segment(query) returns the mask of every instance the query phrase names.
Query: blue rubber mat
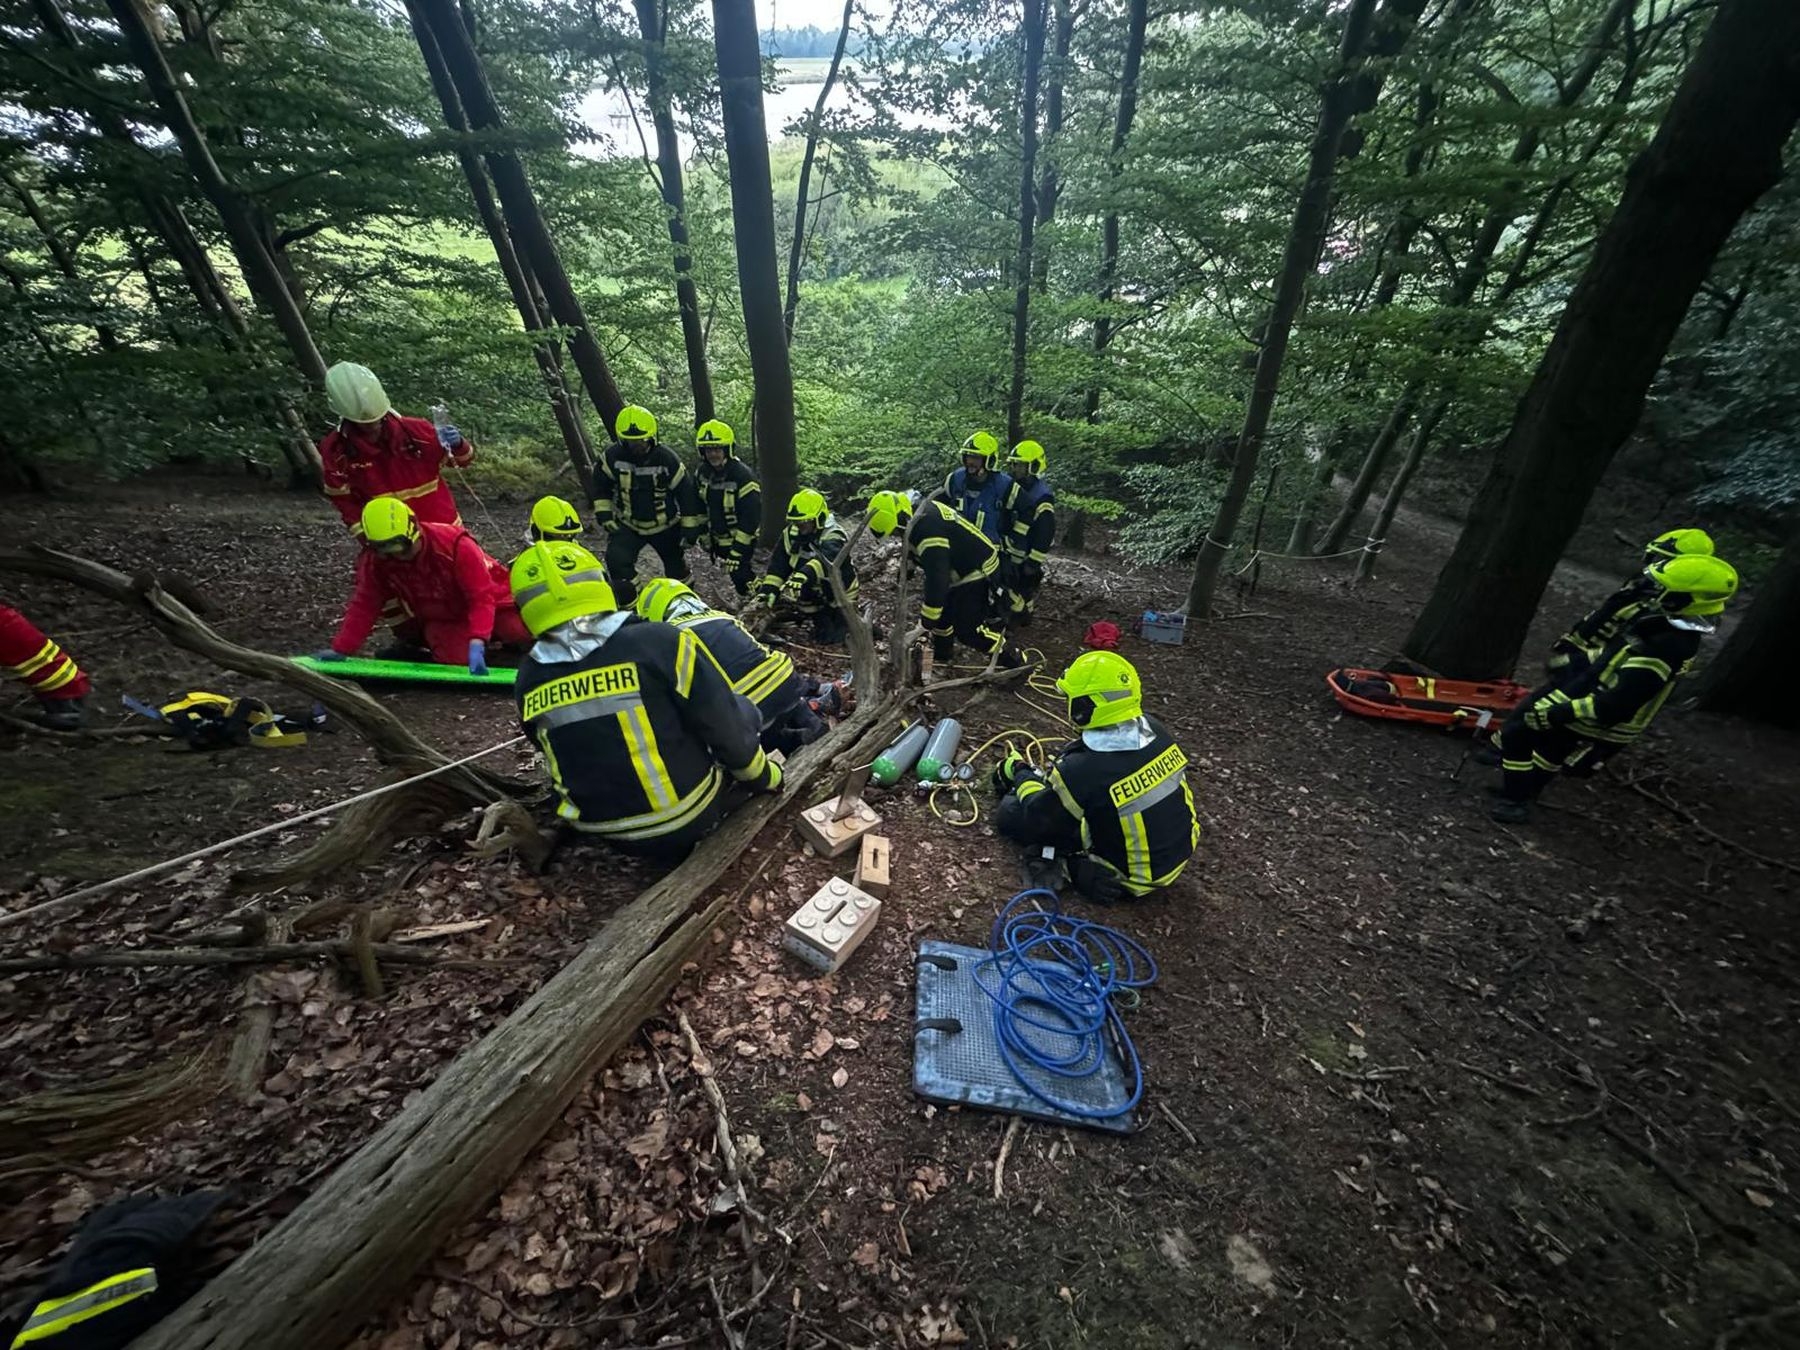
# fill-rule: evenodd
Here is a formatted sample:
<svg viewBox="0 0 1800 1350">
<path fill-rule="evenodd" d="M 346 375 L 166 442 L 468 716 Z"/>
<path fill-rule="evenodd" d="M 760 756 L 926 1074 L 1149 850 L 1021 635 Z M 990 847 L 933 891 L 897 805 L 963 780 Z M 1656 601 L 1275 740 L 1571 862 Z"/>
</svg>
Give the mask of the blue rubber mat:
<svg viewBox="0 0 1800 1350">
<path fill-rule="evenodd" d="M 976 967 L 993 954 L 987 950 L 928 940 L 920 945 L 916 969 L 915 1093 L 929 1101 L 964 1105 L 1116 1134 L 1130 1134 L 1135 1127 L 1132 1113 L 1097 1120 L 1056 1109 L 1024 1087 L 998 1046 L 993 1002 L 976 983 Z M 1024 1070 L 1044 1094 L 1099 1110 L 1130 1099 L 1132 1089 L 1117 1051 L 1110 1046 L 1098 1070 L 1084 1079 L 1057 1077 L 1027 1064 Z M 1067 1049 L 1055 1032 L 1035 1030 L 1028 1033 L 1046 1051 L 1054 1055 Z"/>
</svg>

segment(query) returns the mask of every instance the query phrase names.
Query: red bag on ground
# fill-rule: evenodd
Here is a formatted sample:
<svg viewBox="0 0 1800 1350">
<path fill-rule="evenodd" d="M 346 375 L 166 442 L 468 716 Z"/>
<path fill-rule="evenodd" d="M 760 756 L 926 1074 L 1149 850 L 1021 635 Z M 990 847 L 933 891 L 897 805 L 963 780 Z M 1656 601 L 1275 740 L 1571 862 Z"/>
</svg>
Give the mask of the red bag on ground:
<svg viewBox="0 0 1800 1350">
<path fill-rule="evenodd" d="M 1089 626 L 1084 637 L 1084 645 L 1094 650 L 1113 650 L 1117 648 L 1121 634 L 1119 627 L 1108 621 L 1098 621 Z"/>
</svg>

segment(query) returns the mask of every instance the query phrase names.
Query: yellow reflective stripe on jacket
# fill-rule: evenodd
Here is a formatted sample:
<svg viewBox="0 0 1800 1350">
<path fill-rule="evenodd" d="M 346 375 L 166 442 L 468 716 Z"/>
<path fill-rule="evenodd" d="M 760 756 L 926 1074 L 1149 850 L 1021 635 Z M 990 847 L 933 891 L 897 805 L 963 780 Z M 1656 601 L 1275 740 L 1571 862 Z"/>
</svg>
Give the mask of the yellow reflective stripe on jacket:
<svg viewBox="0 0 1800 1350">
<path fill-rule="evenodd" d="M 11 672 L 21 678 L 25 678 L 48 665 L 62 653 L 56 641 L 47 639 L 38 652 L 21 664 L 10 667 Z"/>
<path fill-rule="evenodd" d="M 629 749 L 636 775 L 654 814 L 658 815 L 675 810 L 681 803 L 661 755 L 647 709 L 641 704 L 617 713 L 624 740 Z"/>
<path fill-rule="evenodd" d="M 733 777 L 740 782 L 755 782 L 763 778 L 767 772 L 767 758 L 763 750 L 759 747 L 751 761 L 743 768 L 730 770 Z"/>
<path fill-rule="evenodd" d="M 992 576 L 998 566 L 998 551 L 989 553 L 981 565 L 971 571 L 953 575 L 951 585 L 957 585 Z"/>
<path fill-rule="evenodd" d="M 930 536 L 914 544 L 914 552 L 921 555 L 932 549 L 939 548 L 949 549 L 950 545 L 948 538 L 939 536 Z"/>
<path fill-rule="evenodd" d="M 434 480 L 428 483 L 409 488 L 386 491 L 380 495 L 396 498 L 403 501 L 410 500 L 425 496 L 437 491 L 441 484 L 441 480 Z"/>
<path fill-rule="evenodd" d="M 774 653 L 757 666 L 753 668 L 732 685 L 732 689 L 756 705 L 779 690 L 794 673 L 792 659 L 784 653 Z"/>
<path fill-rule="evenodd" d="M 12 1343 L 13 1349 L 49 1339 L 74 1326 L 157 1290 L 157 1277 L 154 1268 L 140 1268 L 109 1277 L 71 1295 L 39 1302 Z"/>
<path fill-rule="evenodd" d="M 675 666 L 675 689 L 678 696 L 684 700 L 691 697 L 692 688 L 699 644 L 690 633 L 681 630 L 679 634 Z"/>
<path fill-rule="evenodd" d="M 606 821 L 584 821 L 565 801 L 558 813 L 581 831 L 605 837 L 629 840 L 647 840 L 675 833 L 691 824 L 715 799 L 723 785 L 723 778 L 715 766 L 692 792 L 669 809 Z"/>
</svg>

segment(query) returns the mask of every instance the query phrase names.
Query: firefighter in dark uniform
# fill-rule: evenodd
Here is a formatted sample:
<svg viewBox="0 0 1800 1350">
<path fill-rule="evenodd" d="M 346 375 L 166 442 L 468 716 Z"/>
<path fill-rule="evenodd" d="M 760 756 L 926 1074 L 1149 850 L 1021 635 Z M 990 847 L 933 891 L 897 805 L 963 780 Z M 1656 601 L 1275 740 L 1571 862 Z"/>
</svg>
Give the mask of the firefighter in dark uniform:
<svg viewBox="0 0 1800 1350">
<path fill-rule="evenodd" d="M 753 469 L 734 454 L 734 432 L 725 422 L 715 419 L 702 423 L 695 436 L 700 458 L 697 475 L 706 519 L 703 540 L 711 557 L 724 567 L 740 599 L 749 595 L 753 571 L 753 553 L 762 520 L 761 490 Z"/>
<path fill-rule="evenodd" d="M 638 557 L 646 546 L 654 548 L 668 576 L 681 581 L 689 577 L 684 548 L 698 541 L 703 522 L 695 484 L 677 454 L 657 442 L 657 420 L 646 409 L 632 404 L 621 411 L 615 422 L 616 444 L 600 457 L 595 469 L 595 516 L 608 535 L 604 565 L 615 586 L 619 603 L 628 606 L 635 594 L 635 570 Z"/>
<path fill-rule="evenodd" d="M 848 632 L 847 619 L 836 601 L 827 570 L 842 557 L 840 568 L 847 601 L 854 606 L 860 589 L 853 561 L 844 553 L 849 539 L 830 512 L 824 495 L 813 489 L 802 488 L 792 496 L 786 511 L 786 525 L 758 587 L 757 602 L 779 613 L 783 609 L 812 620 L 814 640 L 823 643 L 842 643 Z"/>
<path fill-rule="evenodd" d="M 944 500 L 997 544 L 1002 543 L 1002 520 L 1005 501 L 1013 484 L 999 473 L 999 443 L 993 435 L 985 431 L 976 431 L 966 439 L 961 448 L 962 463 L 946 479 Z"/>
<path fill-rule="evenodd" d="M 1546 666 L 1555 684 L 1584 675 L 1596 658 L 1641 615 L 1655 608 L 1660 591 L 1648 574 L 1657 564 L 1680 555 L 1713 556 L 1714 542 L 1704 530 L 1685 528 L 1664 532 L 1646 546 L 1643 568 L 1553 643 Z"/>
<path fill-rule="evenodd" d="M 734 616 L 711 608 L 688 585 L 665 578 L 653 578 L 640 588 L 635 607 L 640 618 L 673 626 L 693 634 L 713 657 L 735 690 L 756 706 L 761 718 L 761 744 L 765 750 L 789 754 L 823 735 L 828 728 L 806 699 L 802 681 L 787 653 L 772 651 L 752 636 Z"/>
<path fill-rule="evenodd" d="M 754 792 L 775 792 L 781 784 L 780 768 L 759 747 L 760 713 L 733 688 L 721 668 L 693 634 L 615 608 L 614 595 L 592 553 L 567 542 L 539 542 L 520 555 L 511 566 L 512 593 L 536 642 L 519 669 L 514 688 L 523 726 L 544 757 L 564 821 L 627 852 L 675 861 L 718 824 L 728 808 L 728 778 Z"/>
<path fill-rule="evenodd" d="M 1045 448 L 1037 440 L 1020 440 L 1006 460 L 1010 480 L 1003 513 L 1003 554 L 999 588 L 1006 597 L 1008 625 L 1020 628 L 1029 627 L 1055 532 L 1054 492 L 1043 476 L 1047 463 Z"/>
<path fill-rule="evenodd" d="M 922 572 L 920 622 L 924 633 L 931 637 L 934 662 L 945 663 L 951 659 L 957 639 L 978 652 L 986 660 L 997 657 L 997 665 L 1009 669 L 1023 664 L 1023 657 L 992 623 L 992 584 L 998 570 L 998 549 L 979 529 L 941 501 L 927 501 L 915 518 L 910 500 L 904 493 L 885 491 L 874 494 L 868 505 L 868 529 L 881 538 L 903 530 L 907 562 Z"/>
<path fill-rule="evenodd" d="M 1689 554 L 1671 558 L 1648 569 L 1645 576 L 1655 589 L 1654 603 L 1613 640 L 1581 677 L 1536 693 L 1515 709 L 1498 738 L 1503 778 L 1491 818 L 1504 824 L 1528 820 L 1530 804 L 1560 772 L 1578 770 L 1595 752 L 1618 751 L 1639 738 L 1691 666 L 1705 638 L 1714 631 L 1713 619 L 1738 589 L 1738 576 L 1730 564 L 1713 556 Z"/>
<path fill-rule="evenodd" d="M 554 496 L 544 496 L 532 506 L 527 534 L 529 542 L 548 540 L 578 541 L 587 531 L 575 506 L 565 499 Z"/>
<path fill-rule="evenodd" d="M 1044 774 L 1032 769 L 1014 752 L 994 770 L 993 785 L 1002 796 L 995 820 L 999 833 L 1034 850 L 1053 848 L 1066 864 L 1075 890 L 1100 903 L 1145 896 L 1176 881 L 1195 851 L 1200 833 L 1183 753 L 1163 724 L 1143 713 L 1140 678 L 1130 662 L 1110 651 L 1090 651 L 1077 658 L 1056 683 L 1068 701 L 1068 715 L 1082 733 L 1062 750 Z"/>
</svg>

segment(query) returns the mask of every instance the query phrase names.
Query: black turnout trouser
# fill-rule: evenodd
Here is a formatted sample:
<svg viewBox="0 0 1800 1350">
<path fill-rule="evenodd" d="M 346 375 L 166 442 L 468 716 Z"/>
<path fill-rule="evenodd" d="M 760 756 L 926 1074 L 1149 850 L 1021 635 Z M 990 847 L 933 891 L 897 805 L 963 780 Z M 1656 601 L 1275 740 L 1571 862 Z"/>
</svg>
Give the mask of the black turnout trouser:
<svg viewBox="0 0 1800 1350">
<path fill-rule="evenodd" d="M 992 623 L 992 603 L 988 580 L 984 577 L 954 585 L 949 589 L 943 609 L 942 628 L 931 632 L 934 662 L 948 662 L 954 657 L 954 644 L 958 641 L 980 653 L 984 660 L 1000 650 L 1000 667 L 1009 668 L 1022 664 L 1022 658 Z"/>
<path fill-rule="evenodd" d="M 1006 597 L 1008 619 L 1023 625 L 1029 623 L 1034 611 L 1036 597 L 1041 587 L 1044 571 L 1041 563 L 1028 560 L 1009 560 L 1003 567 L 1003 591 Z"/>
<path fill-rule="evenodd" d="M 994 820 L 996 830 L 1001 836 L 1023 844 L 1027 850 L 1028 865 L 1038 878 L 1049 880 L 1052 889 L 1061 891 L 1062 870 L 1066 867 L 1067 881 L 1077 892 L 1095 903 L 1109 904 L 1130 898 L 1116 873 L 1079 850 L 1077 838 L 1054 841 L 1039 839 L 1026 826 L 1024 809 L 1017 793 L 1009 793 L 998 803 Z M 1041 850 L 1047 843 L 1057 847 L 1057 859 L 1050 878 L 1043 877 L 1049 863 L 1041 858 Z M 1042 781 L 1041 776 L 1033 773 L 1029 777 Z"/>
<path fill-rule="evenodd" d="M 678 581 L 687 581 L 689 574 L 679 525 L 672 525 L 661 531 L 646 535 L 621 525 L 608 532 L 604 561 L 619 609 L 630 607 L 636 596 L 635 573 L 638 557 L 646 546 L 655 550 L 668 577 Z"/>
<path fill-rule="evenodd" d="M 1557 774 L 1583 766 L 1602 743 L 1581 735 L 1573 727 L 1562 725 L 1536 730 L 1526 726 L 1521 716 L 1507 722 L 1500 735 L 1498 746 L 1502 759 L 1502 795 L 1510 801 L 1527 802 L 1536 798 Z"/>
<path fill-rule="evenodd" d="M 797 697 L 791 706 L 776 715 L 763 729 L 760 735 L 760 744 L 765 751 L 778 751 L 787 756 L 825 734 L 827 727 L 805 697 Z"/>
</svg>

